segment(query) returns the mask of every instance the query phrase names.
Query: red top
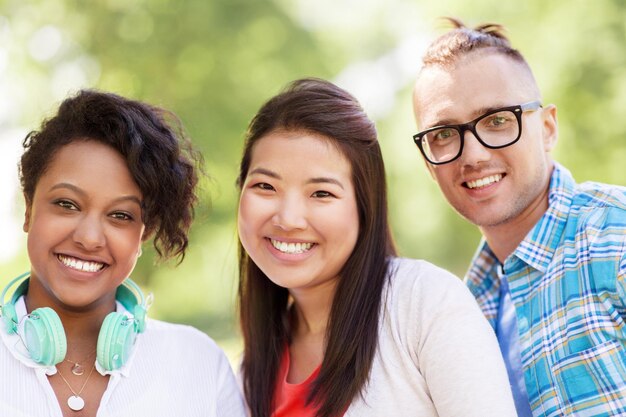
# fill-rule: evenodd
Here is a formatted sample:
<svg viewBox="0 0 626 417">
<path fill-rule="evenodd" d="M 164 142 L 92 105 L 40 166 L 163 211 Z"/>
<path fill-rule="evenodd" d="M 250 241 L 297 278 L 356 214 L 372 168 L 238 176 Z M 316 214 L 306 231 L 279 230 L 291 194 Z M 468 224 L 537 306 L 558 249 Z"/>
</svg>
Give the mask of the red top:
<svg viewBox="0 0 626 417">
<path fill-rule="evenodd" d="M 272 417 L 314 417 L 317 409 L 314 405 L 305 405 L 306 400 L 311 384 L 319 373 L 320 367 L 319 365 L 306 380 L 298 384 L 291 384 L 287 382 L 287 376 L 290 365 L 290 360 L 289 349 L 285 348 L 277 377 L 277 382 L 274 397 L 274 401 L 275 409 L 273 410 Z"/>
</svg>

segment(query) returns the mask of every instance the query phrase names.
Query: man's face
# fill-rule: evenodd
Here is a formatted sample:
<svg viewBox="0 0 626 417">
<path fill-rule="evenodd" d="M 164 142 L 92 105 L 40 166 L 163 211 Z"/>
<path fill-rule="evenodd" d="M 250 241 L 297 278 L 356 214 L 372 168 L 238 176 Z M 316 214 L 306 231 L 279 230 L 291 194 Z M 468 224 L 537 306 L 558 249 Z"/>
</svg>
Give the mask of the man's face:
<svg viewBox="0 0 626 417">
<path fill-rule="evenodd" d="M 547 190 L 553 165 L 549 153 L 557 138 L 556 111 L 553 105 L 536 111 L 525 112 L 522 116 L 522 132 L 519 141 L 508 147 L 497 149 L 489 149 L 480 144 L 470 131 L 465 131 L 463 152 L 459 158 L 447 164 L 435 165 L 426 162 L 428 169 L 450 204 L 464 217 L 481 228 L 493 227 L 522 219 L 535 211 L 539 205 L 547 205 Z M 525 66 L 501 54 L 486 52 L 477 52 L 465 56 L 449 67 L 431 66 L 423 69 L 414 89 L 414 106 L 417 123 L 420 130 L 440 125 L 466 123 L 495 108 L 517 105 L 540 99 L 534 79 Z"/>
</svg>

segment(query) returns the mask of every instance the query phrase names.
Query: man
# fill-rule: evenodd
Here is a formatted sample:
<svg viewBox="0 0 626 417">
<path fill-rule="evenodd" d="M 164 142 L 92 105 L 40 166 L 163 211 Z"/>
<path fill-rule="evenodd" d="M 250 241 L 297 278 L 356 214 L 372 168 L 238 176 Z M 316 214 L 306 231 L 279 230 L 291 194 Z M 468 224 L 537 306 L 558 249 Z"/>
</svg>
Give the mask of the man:
<svg viewBox="0 0 626 417">
<path fill-rule="evenodd" d="M 530 68 L 521 54 L 512 48 L 498 25 L 486 25 L 473 30 L 452 19 L 456 27 L 433 42 L 425 54 L 414 92 L 414 110 L 420 131 L 414 138 L 430 172 L 448 201 L 461 215 L 480 228 L 484 238 L 466 276 L 466 282 L 497 334 L 520 416 L 626 416 L 626 188 L 595 183 L 576 184 L 568 171 L 553 160 L 550 153 L 557 141 L 557 117 L 555 105 L 542 105 L 539 89 Z"/>
</svg>

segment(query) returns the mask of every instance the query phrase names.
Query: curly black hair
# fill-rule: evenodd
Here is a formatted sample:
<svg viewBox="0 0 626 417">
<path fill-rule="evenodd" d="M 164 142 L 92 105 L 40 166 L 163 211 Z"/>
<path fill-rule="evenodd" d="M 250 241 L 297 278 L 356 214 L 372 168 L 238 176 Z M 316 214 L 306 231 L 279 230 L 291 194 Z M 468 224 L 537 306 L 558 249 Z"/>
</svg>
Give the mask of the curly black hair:
<svg viewBox="0 0 626 417">
<path fill-rule="evenodd" d="M 39 130 L 30 132 L 23 141 L 24 152 L 19 165 L 20 182 L 27 204 L 32 201 L 37 183 L 48 167 L 54 155 L 62 147 L 76 140 L 90 140 L 103 143 L 117 150 L 124 158 L 133 178 L 143 194 L 142 219 L 145 225 L 145 237 L 154 237 L 153 243 L 159 257 L 163 259 L 177 257 L 182 261 L 188 244 L 188 232 L 194 216 L 194 208 L 198 200 L 197 189 L 198 179 L 202 169 L 202 156 L 193 147 L 184 133 L 181 122 L 172 112 L 141 102 L 125 98 L 115 94 L 91 90 L 81 90 L 75 96 L 65 99 L 61 104 L 56 115 L 43 122 Z"/>
</svg>

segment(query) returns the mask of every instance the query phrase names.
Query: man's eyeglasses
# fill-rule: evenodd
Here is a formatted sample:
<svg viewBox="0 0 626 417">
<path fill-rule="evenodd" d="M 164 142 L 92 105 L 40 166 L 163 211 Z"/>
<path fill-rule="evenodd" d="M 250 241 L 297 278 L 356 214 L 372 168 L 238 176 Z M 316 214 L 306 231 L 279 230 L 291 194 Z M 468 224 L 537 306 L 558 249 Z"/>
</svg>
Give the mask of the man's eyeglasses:
<svg viewBox="0 0 626 417">
<path fill-rule="evenodd" d="M 535 111 L 541 107 L 540 101 L 534 101 L 524 104 L 494 109 L 467 123 L 461 124 L 436 126 L 416 134 L 413 139 L 428 162 L 437 165 L 448 163 L 460 157 L 463 151 L 464 139 L 465 130 L 471 131 L 478 141 L 484 146 L 490 149 L 497 149 L 509 146 L 518 141 L 521 136 L 522 128 L 522 113 L 528 111 Z"/>
</svg>

